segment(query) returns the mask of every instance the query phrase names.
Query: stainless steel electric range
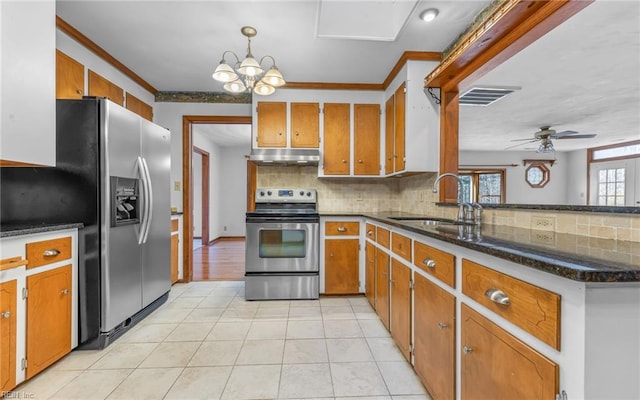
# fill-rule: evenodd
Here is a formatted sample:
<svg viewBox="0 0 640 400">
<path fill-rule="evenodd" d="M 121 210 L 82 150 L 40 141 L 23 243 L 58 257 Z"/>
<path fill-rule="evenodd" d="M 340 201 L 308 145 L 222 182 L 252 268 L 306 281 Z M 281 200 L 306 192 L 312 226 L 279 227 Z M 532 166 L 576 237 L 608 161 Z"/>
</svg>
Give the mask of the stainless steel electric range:
<svg viewBox="0 0 640 400">
<path fill-rule="evenodd" d="M 245 296 L 247 300 L 304 299 L 317 299 L 319 294 L 319 215 L 317 209 L 317 195 L 315 189 L 265 188 L 258 188 L 255 195 L 256 205 L 255 211 L 246 213 Z"/>
</svg>

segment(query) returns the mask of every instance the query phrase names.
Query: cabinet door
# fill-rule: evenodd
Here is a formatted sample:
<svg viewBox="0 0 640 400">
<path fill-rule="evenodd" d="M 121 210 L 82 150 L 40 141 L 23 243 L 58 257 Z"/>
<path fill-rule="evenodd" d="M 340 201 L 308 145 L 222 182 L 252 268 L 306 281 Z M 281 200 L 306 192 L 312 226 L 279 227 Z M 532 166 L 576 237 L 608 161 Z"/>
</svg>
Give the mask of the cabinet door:
<svg viewBox="0 0 640 400">
<path fill-rule="evenodd" d="M 358 253 L 359 239 L 325 239 L 325 293 L 330 294 L 351 294 L 358 293 L 359 289 L 358 258 Z"/>
<path fill-rule="evenodd" d="M 291 148 L 319 148 L 319 103 L 291 103 Z"/>
<path fill-rule="evenodd" d="M 13 280 L 0 284 L 0 392 L 9 391 L 16 385 L 16 313 L 17 285 L 16 280 Z"/>
<path fill-rule="evenodd" d="M 84 65 L 58 50 L 56 50 L 56 99 L 81 99 L 84 94 Z"/>
<path fill-rule="evenodd" d="M 462 315 L 461 346 L 463 346 L 461 360 L 461 399 L 554 399 L 559 387 L 558 365 L 554 363 L 464 304 L 461 308 Z"/>
<path fill-rule="evenodd" d="M 394 172 L 403 171 L 405 168 L 405 84 L 403 83 L 396 91 L 394 95 Z"/>
<path fill-rule="evenodd" d="M 27 362 L 26 379 L 30 378 L 71 351 L 71 329 L 72 269 L 71 264 L 63 267 L 32 275 L 27 277 L 27 330 L 26 346 Z"/>
<path fill-rule="evenodd" d="M 179 235 L 176 234 L 171 236 L 171 282 L 174 283 L 178 281 L 179 253 Z"/>
<path fill-rule="evenodd" d="M 393 173 L 394 169 L 394 127 L 395 123 L 394 120 L 395 116 L 394 111 L 394 96 L 392 96 L 385 102 L 385 174 L 389 174 Z"/>
<path fill-rule="evenodd" d="M 105 97 L 109 99 L 120 106 L 124 106 L 124 93 L 123 89 L 93 71 L 89 70 L 88 77 L 88 88 L 89 96 Z"/>
<path fill-rule="evenodd" d="M 331 175 L 348 175 L 350 171 L 350 104 L 324 103 L 324 141 L 323 162 L 324 174 Z"/>
<path fill-rule="evenodd" d="M 355 156 L 354 171 L 355 175 L 380 175 L 380 105 L 376 104 L 354 104 L 354 158 Z"/>
<path fill-rule="evenodd" d="M 286 102 L 257 102 L 257 142 L 259 147 L 286 147 Z"/>
<path fill-rule="evenodd" d="M 414 279 L 414 368 L 434 400 L 443 399 L 455 399 L 455 297 L 420 275 L 416 273 Z"/>
<path fill-rule="evenodd" d="M 365 247 L 365 258 L 366 262 L 365 279 L 365 295 L 371 306 L 375 308 L 375 278 L 376 280 L 375 271 L 375 253 L 376 247 L 369 242 L 366 242 Z"/>
<path fill-rule="evenodd" d="M 389 255 L 380 249 L 376 249 L 376 271 L 375 294 L 376 299 L 375 304 L 376 311 L 385 327 L 389 330 L 389 287 L 390 283 L 389 274 L 389 263 L 390 259 Z"/>
<path fill-rule="evenodd" d="M 153 122 L 153 107 L 134 96 L 129 93 L 126 93 L 126 108 L 131 111 L 152 122 Z"/>
<path fill-rule="evenodd" d="M 391 325 L 390 329 L 391 335 L 396 342 L 400 350 L 407 360 L 411 360 L 410 348 L 411 342 L 411 270 L 407 267 L 395 259 L 392 259 L 391 274 Z"/>
</svg>

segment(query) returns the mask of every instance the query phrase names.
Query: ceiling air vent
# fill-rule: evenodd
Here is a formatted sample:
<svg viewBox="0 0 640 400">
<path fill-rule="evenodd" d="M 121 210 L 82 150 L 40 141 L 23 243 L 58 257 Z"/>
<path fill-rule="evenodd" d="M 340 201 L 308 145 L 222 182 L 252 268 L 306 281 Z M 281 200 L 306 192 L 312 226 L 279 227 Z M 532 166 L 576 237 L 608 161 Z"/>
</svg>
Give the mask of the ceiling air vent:
<svg viewBox="0 0 640 400">
<path fill-rule="evenodd" d="M 501 99 L 509 94 L 521 89 L 520 87 L 473 87 L 461 95 L 459 99 L 459 105 L 480 106 L 487 106 Z"/>
</svg>

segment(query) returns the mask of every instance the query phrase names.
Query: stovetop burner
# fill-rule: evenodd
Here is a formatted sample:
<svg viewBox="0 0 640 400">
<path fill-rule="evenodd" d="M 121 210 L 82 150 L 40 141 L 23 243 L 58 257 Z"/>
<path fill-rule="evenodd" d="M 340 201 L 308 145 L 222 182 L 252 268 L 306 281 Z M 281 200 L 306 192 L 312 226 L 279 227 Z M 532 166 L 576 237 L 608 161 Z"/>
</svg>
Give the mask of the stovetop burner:
<svg viewBox="0 0 640 400">
<path fill-rule="evenodd" d="M 315 189 L 309 189 L 299 188 L 295 189 L 287 188 L 258 188 L 255 195 L 256 207 L 255 211 L 251 212 L 247 212 L 246 217 L 252 219 L 263 217 L 270 218 L 318 218 L 317 203 L 317 193 Z"/>
</svg>

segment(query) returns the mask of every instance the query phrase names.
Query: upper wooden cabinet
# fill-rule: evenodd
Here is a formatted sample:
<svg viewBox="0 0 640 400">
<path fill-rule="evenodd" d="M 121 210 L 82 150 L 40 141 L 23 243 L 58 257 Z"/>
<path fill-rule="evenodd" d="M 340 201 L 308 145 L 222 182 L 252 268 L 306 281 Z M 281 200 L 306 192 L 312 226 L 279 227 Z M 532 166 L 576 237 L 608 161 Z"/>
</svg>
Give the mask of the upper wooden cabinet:
<svg viewBox="0 0 640 400">
<path fill-rule="evenodd" d="M 56 99 L 81 99 L 84 94 L 85 75 L 84 70 L 85 69 L 84 65 L 60 51 L 56 49 Z"/>
<path fill-rule="evenodd" d="M 0 48 L 0 101 L 2 105 L 0 120 L 0 166 L 25 166 L 30 165 L 55 166 L 56 158 L 56 104 L 55 100 L 56 86 L 55 82 L 56 60 L 55 51 L 56 45 L 55 0 L 42 1 L 0 1 L 0 35 L 3 39 Z"/>
<path fill-rule="evenodd" d="M 129 93 L 126 93 L 126 108 L 129 110 L 134 112 L 144 118 L 152 122 L 153 122 L 153 107 L 147 104 Z"/>
<path fill-rule="evenodd" d="M 438 171 L 439 163 L 439 105 L 432 102 L 432 98 L 424 93 L 423 79 L 438 63 L 426 61 L 409 60 L 397 75 L 385 91 L 385 123 L 384 130 L 385 138 L 384 167 L 385 175 L 398 175 L 417 172 L 433 172 Z"/>
<path fill-rule="evenodd" d="M 100 75 L 89 69 L 88 76 L 88 90 L 89 96 L 103 97 L 107 98 L 120 106 L 124 106 L 124 92 L 122 88 L 116 85 Z"/>
<path fill-rule="evenodd" d="M 323 164 L 324 174 L 329 175 L 349 175 L 350 171 L 350 104 L 346 103 L 324 103 L 324 137 Z"/>
<path fill-rule="evenodd" d="M 257 145 L 260 147 L 286 147 L 286 112 L 287 102 L 257 102 Z"/>
<path fill-rule="evenodd" d="M 386 120 L 385 127 L 385 172 L 388 174 L 405 171 L 405 95 L 406 91 L 404 81 L 395 91 L 391 97 L 385 102 L 385 116 Z"/>
<path fill-rule="evenodd" d="M 291 145 L 292 148 L 319 148 L 319 103 L 290 103 L 291 110 L 290 127 Z"/>
<path fill-rule="evenodd" d="M 380 175 L 380 104 L 354 104 L 354 175 Z"/>
</svg>

